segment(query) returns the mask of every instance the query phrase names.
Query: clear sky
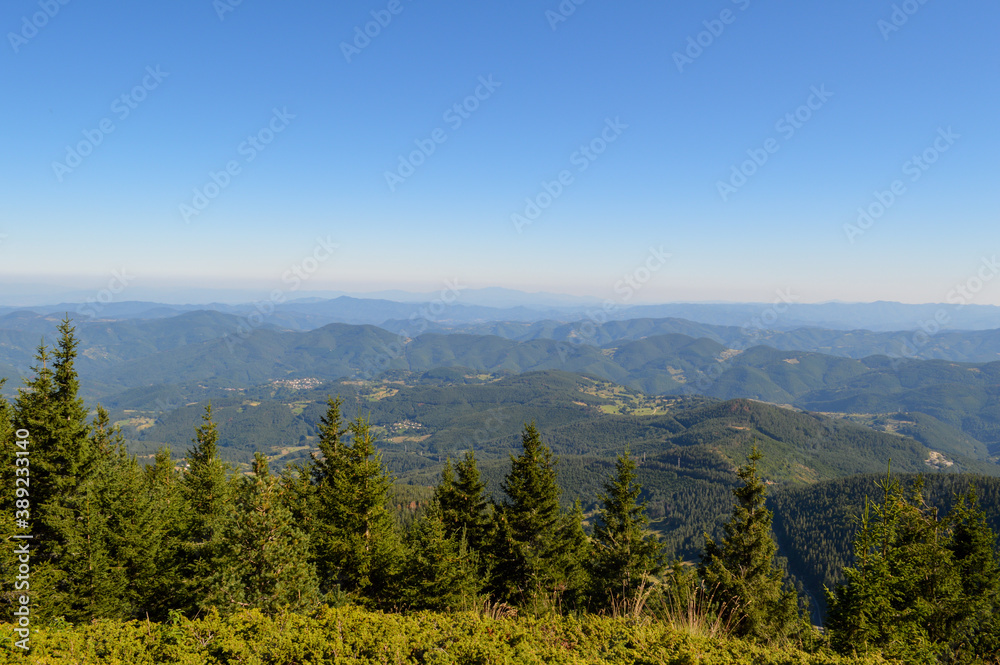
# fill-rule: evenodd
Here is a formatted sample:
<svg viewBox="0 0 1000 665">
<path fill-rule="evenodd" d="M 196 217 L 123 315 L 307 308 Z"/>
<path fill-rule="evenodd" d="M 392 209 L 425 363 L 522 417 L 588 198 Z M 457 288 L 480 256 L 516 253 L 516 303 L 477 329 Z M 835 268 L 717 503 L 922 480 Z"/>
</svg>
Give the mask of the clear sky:
<svg viewBox="0 0 1000 665">
<path fill-rule="evenodd" d="M 457 278 L 459 283 L 625 299 L 614 286 L 627 275 L 640 279 L 629 301 L 772 301 L 779 288 L 800 300 L 943 302 L 955 285 L 981 279 L 969 302 L 1000 305 L 997 252 L 1000 67 L 1000 5 L 985 0 L 659 1 L 562 0 L 383 0 L 350 2 L 231 0 L 124 1 L 8 0 L 0 9 L 0 147 L 0 282 L 103 287 L 125 270 L 129 289 L 180 287 L 432 291 Z"/>
</svg>

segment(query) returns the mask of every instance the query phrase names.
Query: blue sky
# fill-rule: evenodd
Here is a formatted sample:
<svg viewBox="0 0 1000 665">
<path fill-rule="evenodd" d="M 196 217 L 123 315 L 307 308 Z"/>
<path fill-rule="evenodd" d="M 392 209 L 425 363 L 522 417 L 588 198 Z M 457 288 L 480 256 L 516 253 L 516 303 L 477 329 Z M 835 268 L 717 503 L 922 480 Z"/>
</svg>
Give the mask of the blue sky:
<svg viewBox="0 0 1000 665">
<path fill-rule="evenodd" d="M 347 3 L 184 0 L 158 3 L 10 0 L 0 10 L 0 114 L 5 120 L 0 140 L 0 280 L 10 295 L 27 283 L 101 289 L 121 270 L 130 276 L 121 300 L 163 289 L 228 288 L 363 291 L 391 288 L 431 292 L 453 279 L 468 287 L 494 286 L 624 299 L 614 287 L 626 274 L 644 277 L 652 251 L 671 255 L 628 296 L 629 301 L 772 301 L 779 288 L 800 300 L 942 302 L 955 285 L 982 278 L 970 302 L 1000 305 L 1000 282 L 981 267 L 998 251 L 996 177 L 1000 5 L 968 0 L 852 0 L 770 3 L 761 0 L 666 2 L 385 0 Z"/>
</svg>

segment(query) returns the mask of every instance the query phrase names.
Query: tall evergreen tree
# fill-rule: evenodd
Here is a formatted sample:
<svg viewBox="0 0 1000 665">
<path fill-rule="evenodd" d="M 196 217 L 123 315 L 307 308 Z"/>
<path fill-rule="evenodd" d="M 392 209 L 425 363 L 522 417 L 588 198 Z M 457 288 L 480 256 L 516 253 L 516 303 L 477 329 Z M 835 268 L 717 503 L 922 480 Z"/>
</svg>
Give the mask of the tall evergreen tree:
<svg viewBox="0 0 1000 665">
<path fill-rule="evenodd" d="M 202 424 L 195 430 L 194 447 L 189 450 L 186 458 L 187 468 L 182 481 L 182 491 L 190 511 L 190 522 L 188 526 L 188 539 L 194 543 L 206 543 L 211 540 L 226 509 L 230 493 L 229 470 L 220 458 L 217 447 L 218 433 L 213 417 L 211 404 L 208 404 L 202 417 Z"/>
<path fill-rule="evenodd" d="M 86 410 L 77 394 L 79 385 L 75 369 L 75 360 L 78 344 L 68 317 L 59 324 L 60 337 L 57 348 L 50 354 L 43 341 L 37 351 L 33 378 L 25 380 L 25 385 L 19 389 L 15 404 L 14 429 L 27 429 L 31 434 L 33 444 L 32 461 L 32 502 L 37 519 L 37 541 L 43 558 L 51 557 L 52 535 L 47 529 L 49 506 L 56 497 L 65 496 L 78 484 L 92 458 L 89 442 Z"/>
<path fill-rule="evenodd" d="M 647 531 L 648 518 L 645 513 L 645 504 L 637 502 L 642 488 L 636 481 L 636 466 L 627 449 L 616 460 L 616 475 L 605 482 L 598 522 L 594 528 L 594 555 L 591 565 L 591 575 L 594 582 L 595 601 L 603 608 L 610 609 L 613 603 L 633 601 L 644 586 L 648 585 L 650 576 L 658 575 L 664 569 L 663 548 L 654 535 Z"/>
<path fill-rule="evenodd" d="M 185 536 L 185 508 L 182 494 L 181 477 L 175 466 L 168 449 L 162 448 L 156 454 L 154 464 L 144 467 L 142 480 L 143 498 L 148 504 L 148 535 L 151 545 L 145 558 L 152 573 L 143 582 L 137 615 L 141 618 L 147 616 L 154 620 L 165 620 L 171 610 L 181 608 L 185 602 L 183 572 L 184 557 L 182 548 Z"/>
<path fill-rule="evenodd" d="M 975 488 L 971 487 L 956 503 L 949 515 L 949 520 L 953 530 L 947 546 L 951 553 L 961 581 L 962 592 L 957 624 L 949 638 L 949 652 L 955 662 L 972 662 L 977 658 L 985 658 L 992 654 L 1000 653 L 1000 564 L 998 560 L 996 535 L 987 524 L 985 512 L 980 508 Z"/>
<path fill-rule="evenodd" d="M 442 518 L 442 513 L 439 503 L 434 502 L 416 523 L 407 538 L 408 555 L 404 567 L 402 601 L 409 608 L 441 611 L 470 610 L 478 603 L 478 596 L 483 587 L 483 580 L 479 573 L 478 554 L 468 546 L 464 531 L 457 536 L 448 533 Z"/>
<path fill-rule="evenodd" d="M 765 507 L 766 486 L 757 474 L 757 462 L 763 458 L 761 452 L 754 446 L 745 465 L 738 469 L 737 474 L 744 485 L 733 490 L 737 502 L 730 520 L 724 526 L 725 537 L 720 545 L 706 534 L 706 543 L 698 573 L 714 600 L 723 619 L 736 635 L 767 639 L 784 637 L 793 629 L 797 620 L 797 597 L 795 592 L 784 588 L 782 571 L 775 565 L 776 544 L 772 532 L 772 512 Z"/>
<path fill-rule="evenodd" d="M 593 554 L 592 544 L 583 527 L 583 512 L 581 502 L 577 498 L 571 511 L 562 514 L 557 535 L 559 545 L 557 551 L 556 568 L 561 574 L 556 586 L 560 607 L 575 610 L 583 609 L 588 603 L 588 592 L 591 586 L 589 567 Z"/>
<path fill-rule="evenodd" d="M 201 425 L 195 429 L 194 445 L 187 453 L 187 466 L 180 483 L 180 495 L 184 504 L 181 545 L 181 576 L 185 580 L 183 593 L 185 600 L 180 604 L 188 611 L 196 611 L 202 604 L 201 599 L 209 592 L 205 585 L 210 572 L 214 555 L 213 550 L 219 538 L 222 524 L 229 511 L 232 487 L 229 468 L 222 462 L 217 449 L 218 434 L 210 404 L 205 407 Z"/>
<path fill-rule="evenodd" d="M 343 499 L 340 494 L 343 478 L 343 466 L 346 460 L 342 438 L 347 432 L 341 412 L 342 400 L 338 395 L 338 399 L 328 398 L 326 411 L 317 426 L 320 436 L 318 444 L 319 454 L 311 453 L 311 462 L 304 474 L 300 474 L 299 481 L 293 483 L 300 499 L 299 505 L 300 517 L 310 536 L 321 592 L 325 594 L 338 590 L 347 580 L 340 576 L 341 558 L 333 549 L 340 525 L 338 521 L 343 510 Z"/>
<path fill-rule="evenodd" d="M 559 505 L 560 490 L 556 482 L 555 460 L 549 447 L 543 443 L 536 427 L 532 423 L 525 426 L 522 436 L 522 454 L 515 458 L 511 455 L 511 468 L 501 485 L 507 497 L 495 510 L 497 516 L 493 552 L 495 558 L 491 583 L 494 594 L 506 601 L 526 604 L 549 600 L 560 602 L 560 596 L 570 589 L 575 594 L 574 581 L 578 581 L 582 563 L 579 559 L 581 543 L 575 542 L 581 531 L 575 528 L 575 520 L 562 514 Z"/>
<path fill-rule="evenodd" d="M 994 536 L 977 507 L 973 493 L 960 498 L 943 521 L 924 499 L 922 478 L 917 480 L 907 494 L 896 479 L 888 475 L 877 486 L 883 491 L 880 503 L 867 501 L 854 544 L 855 566 L 843 569 L 846 582 L 828 594 L 828 626 L 833 646 L 844 653 L 877 649 L 890 656 L 910 662 L 976 662 L 995 653 L 998 644 L 997 601 L 998 574 Z"/>
<path fill-rule="evenodd" d="M 60 336 L 56 349 L 51 353 L 43 341 L 37 349 L 32 378 L 26 378 L 15 400 L 12 419 L 14 429 L 26 429 L 30 435 L 31 522 L 33 553 L 32 593 L 36 618 L 50 618 L 73 597 L 64 584 L 66 572 L 55 559 L 67 546 L 65 534 L 56 533 L 56 524 L 65 518 L 65 503 L 75 496 L 83 502 L 80 521 L 100 529 L 101 517 L 90 509 L 82 497 L 93 492 L 92 483 L 85 483 L 94 459 L 83 402 L 77 395 L 78 383 L 74 364 L 78 343 L 68 317 L 58 325 Z M 100 546 L 94 543 L 95 563 L 100 569 L 100 561 L 105 555 L 99 553 Z"/>
<path fill-rule="evenodd" d="M 399 568 L 401 556 L 401 544 L 393 519 L 386 507 L 391 480 L 378 452 L 369 422 L 359 417 L 345 429 L 340 412 L 341 400 L 328 400 L 328 408 L 319 425 L 321 456 L 313 456 L 312 474 L 315 491 L 315 521 L 312 527 L 313 539 L 322 592 L 327 593 L 348 593 L 376 604 L 388 601 L 393 582 Z M 341 438 L 349 431 L 352 443 L 348 445 Z"/>
<path fill-rule="evenodd" d="M 59 582 L 52 596 L 56 611 L 71 621 L 82 621 L 100 618 L 131 618 L 137 603 L 136 588 L 132 568 L 144 558 L 146 541 L 135 527 L 134 519 L 142 519 L 145 505 L 136 505 L 135 461 L 127 456 L 120 432 L 111 427 L 107 411 L 99 406 L 89 441 L 91 456 L 76 483 L 51 500 L 45 519 L 53 535 L 53 565 L 60 573 Z"/>
<path fill-rule="evenodd" d="M 209 592 L 202 602 L 203 607 L 214 606 L 227 613 L 246 608 L 257 608 L 272 614 L 285 606 L 293 610 L 302 610 L 319 604 L 319 589 L 314 567 L 308 559 L 307 535 L 294 524 L 278 479 L 269 473 L 267 458 L 262 453 L 255 453 L 252 477 L 241 478 L 236 485 L 230 509 L 226 513 L 213 553 L 212 572 L 208 582 Z"/>
<path fill-rule="evenodd" d="M 447 460 L 440 483 L 435 490 L 435 499 L 440 506 L 441 519 L 449 536 L 458 536 L 464 533 L 470 548 L 477 551 L 482 551 L 488 541 L 490 529 L 490 518 L 484 484 L 481 480 L 474 453 L 470 450 L 466 452 L 465 457 L 452 467 L 451 459 Z"/>
</svg>

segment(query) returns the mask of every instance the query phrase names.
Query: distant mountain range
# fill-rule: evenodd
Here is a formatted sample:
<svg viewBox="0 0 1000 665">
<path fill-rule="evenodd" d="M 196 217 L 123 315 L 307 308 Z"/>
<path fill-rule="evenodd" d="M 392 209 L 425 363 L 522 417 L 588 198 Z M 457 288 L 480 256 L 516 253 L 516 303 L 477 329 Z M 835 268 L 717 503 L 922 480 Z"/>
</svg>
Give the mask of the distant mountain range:
<svg viewBox="0 0 1000 665">
<path fill-rule="evenodd" d="M 850 416 L 884 428 L 896 428 L 935 448 L 981 460 L 1000 455 L 1000 362 L 959 363 L 953 360 L 895 360 L 877 353 L 890 349 L 897 336 L 881 333 L 807 330 L 763 334 L 760 339 L 782 346 L 821 348 L 840 354 L 758 345 L 741 347 L 741 330 L 673 319 L 612 322 L 589 329 L 590 336 L 580 341 L 573 325 L 549 323 L 527 325 L 517 323 L 489 324 L 489 329 L 511 336 L 430 332 L 411 338 L 371 325 L 330 324 L 303 333 L 266 325 L 253 329 L 237 316 L 211 311 L 195 311 L 168 318 L 83 322 L 78 325 L 80 342 L 78 364 L 85 398 L 119 408 L 170 410 L 171 406 L 202 399 L 208 390 L 247 389 L 277 380 L 312 379 L 325 382 L 347 378 L 374 379 L 393 372 L 422 374 L 451 367 L 455 376 L 484 373 L 500 376 L 545 370 L 558 370 L 596 377 L 652 395 L 703 395 L 720 399 L 747 398 Z M 13 379 L 4 389 L 10 395 L 29 366 L 42 334 L 52 343 L 57 317 L 21 312 L 0 317 L 0 375 Z M 941 353 L 995 358 L 1000 350 L 1000 334 L 993 332 L 941 333 L 933 339 Z"/>
<path fill-rule="evenodd" d="M 72 302 L 30 307 L 0 307 L 0 316 L 23 310 L 43 314 L 62 314 L 67 312 L 79 320 L 109 320 L 161 318 L 198 310 L 210 310 L 263 321 L 263 325 L 306 331 L 332 323 L 383 325 L 387 323 L 425 319 L 430 325 L 449 326 L 503 322 L 585 322 L 596 325 L 607 321 L 674 318 L 747 330 L 789 331 L 804 327 L 836 330 L 907 331 L 925 330 L 932 338 L 942 331 L 985 330 L 1000 328 L 1000 306 L 951 303 L 937 304 L 904 304 L 891 302 L 799 304 L 791 294 L 785 294 L 774 303 L 683 303 L 642 305 L 542 293 L 532 294 L 505 289 L 464 289 L 459 285 L 437 293 L 419 294 L 384 292 L 385 298 L 361 298 L 345 295 L 329 298 L 282 293 L 273 303 L 265 293 L 260 300 L 236 304 L 214 303 L 181 305 L 136 301 L 108 302 Z"/>
</svg>

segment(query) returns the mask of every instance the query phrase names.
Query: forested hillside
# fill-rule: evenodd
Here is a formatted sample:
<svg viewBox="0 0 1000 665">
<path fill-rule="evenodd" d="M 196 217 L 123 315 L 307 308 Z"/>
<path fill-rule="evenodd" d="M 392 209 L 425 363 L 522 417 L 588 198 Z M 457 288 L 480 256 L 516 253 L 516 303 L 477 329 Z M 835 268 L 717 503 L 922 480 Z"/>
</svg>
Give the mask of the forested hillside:
<svg viewBox="0 0 1000 665">
<path fill-rule="evenodd" d="M 290 380 L 233 393 L 217 402 L 175 408 L 158 416 L 132 415 L 117 424 L 102 406 L 90 414 L 79 394 L 77 339 L 65 320 L 55 349 L 39 348 L 33 373 L 11 404 L 0 402 L 5 501 L 15 501 L 14 478 L 31 478 L 0 525 L 8 541 L 30 529 L 30 587 L 3 593 L 2 602 L 50 630 L 100 619 L 113 622 L 144 617 L 177 625 L 183 616 L 232 617 L 250 607 L 268 615 L 323 616 L 323 606 L 359 605 L 378 611 L 470 613 L 477 625 L 486 618 L 604 614 L 653 621 L 665 631 L 643 649 L 665 648 L 677 631 L 807 649 L 818 663 L 829 657 L 827 637 L 814 631 L 797 599 L 800 593 L 817 601 L 822 583 L 847 582 L 830 597 L 830 644 L 845 654 L 858 647 L 910 661 L 958 653 L 960 662 L 975 662 L 1000 642 L 1000 630 L 985 618 L 1000 608 L 1000 578 L 994 533 L 1000 502 L 1000 480 L 984 476 L 970 493 L 971 477 L 954 471 L 996 472 L 997 466 L 928 448 L 910 437 L 871 430 L 856 423 L 746 399 L 652 397 L 596 378 L 555 370 L 502 377 L 452 369 L 432 370 L 414 380 L 403 373 L 377 381 L 350 380 L 328 385 Z M 898 477 L 882 480 L 883 496 L 861 506 L 859 498 L 890 458 L 896 472 L 934 471 L 930 482 L 904 495 Z M 860 636 L 851 616 L 882 611 L 878 632 Z M 138 445 L 159 446 L 145 464 L 128 451 L 122 424 Z M 932 560 L 941 571 L 928 586 L 919 581 L 921 562 Z M 911 575 L 879 579 L 889 557 Z M 253 455 L 239 470 L 225 460 L 222 450 Z M 871 606 L 876 580 L 895 609 Z M 38 643 L 57 650 L 58 634 L 45 632 Z M 16 552 L 6 550 L 4 569 L 13 569 Z M 149 626 L 147 649 L 171 649 L 154 641 Z M 183 458 L 171 453 L 169 444 L 181 443 Z M 607 649 L 605 636 L 587 649 Z M 901 623 L 889 619 L 917 608 Z M 117 649 L 132 638 L 121 632 Z"/>
<path fill-rule="evenodd" d="M 79 366 L 90 378 L 83 395 L 119 410 L 168 412 L 184 404 L 225 397 L 225 391 L 253 391 L 256 386 L 283 381 L 373 380 L 390 376 L 451 376 L 450 382 L 466 383 L 469 375 L 513 375 L 531 371 L 560 370 L 596 377 L 653 395 L 704 395 L 725 399 L 747 397 L 821 412 L 845 414 L 863 424 L 913 436 L 929 447 L 956 456 L 992 461 L 1000 451 L 1000 362 L 967 364 L 946 360 L 895 360 L 883 355 L 848 357 L 868 350 L 890 352 L 891 341 L 871 342 L 883 333 L 807 330 L 746 336 L 746 331 L 676 320 L 613 321 L 587 328 L 585 336 L 573 323 L 495 323 L 478 327 L 501 335 L 459 334 L 455 330 L 418 334 L 424 327 L 409 328 L 410 337 L 373 326 L 333 324 L 306 332 L 282 331 L 272 319 L 253 326 L 231 314 L 196 310 L 174 317 L 83 323 Z M 8 314 L 0 324 L 0 363 L 13 377 L 23 373 L 42 333 L 56 324 L 52 318 L 30 313 Z M 997 336 L 986 331 L 942 333 L 932 341 L 965 349 L 986 348 Z M 781 350 L 761 344 L 824 350 Z M 849 353 L 833 339 L 838 336 L 853 349 Z M 293 427 L 289 434 L 299 439 L 305 433 Z"/>
<path fill-rule="evenodd" d="M 636 458 L 652 527 L 662 538 L 668 554 L 693 560 L 701 549 L 704 532 L 717 537 L 731 504 L 732 472 L 755 441 L 765 454 L 762 466 L 772 483 L 795 486 L 862 473 L 878 473 L 890 458 L 898 471 L 936 473 L 969 471 L 997 475 L 999 467 L 960 455 L 960 450 L 933 451 L 913 438 L 881 432 L 848 421 L 747 400 L 720 401 L 694 397 L 653 397 L 603 381 L 563 372 L 539 372 L 501 378 L 452 369 L 376 382 L 343 381 L 295 390 L 282 383 L 244 392 L 226 392 L 210 401 L 219 427 L 219 452 L 225 459 L 248 466 L 256 449 L 268 451 L 275 471 L 289 462 L 304 460 L 316 448 L 317 426 L 329 395 L 342 395 L 347 417 L 365 416 L 378 436 L 384 462 L 400 483 L 433 486 L 447 457 L 457 458 L 474 449 L 488 493 L 499 498 L 509 453 L 517 448 L 522 423 L 533 421 L 557 457 L 564 507 L 579 498 L 586 513 L 594 511 L 601 480 L 626 443 Z M 201 419 L 207 400 L 160 414 L 115 413 L 131 448 L 146 455 L 185 439 Z M 821 588 L 810 581 L 812 592 Z"/>
<path fill-rule="evenodd" d="M 808 590 L 820 608 L 826 606 L 821 592 L 824 586 L 831 588 L 843 581 L 842 569 L 853 562 L 851 544 L 860 524 L 866 497 L 874 501 L 882 500 L 882 490 L 875 484 L 886 476 L 882 474 L 865 474 L 825 481 L 806 487 L 781 489 L 772 496 L 770 504 L 775 513 L 775 531 L 783 554 L 787 557 L 789 570 Z M 1000 534 L 1000 478 L 964 475 L 924 475 L 924 493 L 930 505 L 943 517 L 951 510 L 957 498 L 974 486 L 981 503 L 986 509 L 986 521 L 993 530 Z M 898 475 L 901 484 L 910 485 L 917 479 L 915 475 L 903 473 Z"/>
</svg>

